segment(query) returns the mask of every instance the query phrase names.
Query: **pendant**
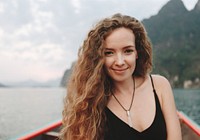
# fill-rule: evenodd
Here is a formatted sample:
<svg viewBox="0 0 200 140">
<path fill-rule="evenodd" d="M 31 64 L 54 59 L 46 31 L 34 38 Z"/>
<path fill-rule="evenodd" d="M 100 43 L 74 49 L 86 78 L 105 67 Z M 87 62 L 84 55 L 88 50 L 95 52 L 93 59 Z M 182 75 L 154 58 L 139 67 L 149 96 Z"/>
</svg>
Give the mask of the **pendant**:
<svg viewBox="0 0 200 140">
<path fill-rule="evenodd" d="M 128 110 L 125 112 L 127 113 L 128 121 L 129 126 L 132 127 L 132 123 L 130 111 Z"/>
</svg>

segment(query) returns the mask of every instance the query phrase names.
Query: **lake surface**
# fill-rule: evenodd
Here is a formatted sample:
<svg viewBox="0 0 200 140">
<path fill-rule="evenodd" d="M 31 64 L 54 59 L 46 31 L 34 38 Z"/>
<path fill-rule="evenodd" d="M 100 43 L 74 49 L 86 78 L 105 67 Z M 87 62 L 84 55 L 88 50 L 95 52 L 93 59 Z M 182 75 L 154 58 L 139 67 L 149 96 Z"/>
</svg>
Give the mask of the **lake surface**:
<svg viewBox="0 0 200 140">
<path fill-rule="evenodd" d="M 177 109 L 184 112 L 187 115 L 199 125 L 200 125 L 200 89 L 193 90 L 189 89 L 184 90 L 182 89 L 175 89 L 174 91 L 174 95 L 176 103 Z"/>
<path fill-rule="evenodd" d="M 7 140 L 31 131 L 46 125 L 47 124 L 56 120 L 61 119 L 62 110 L 63 106 L 63 100 L 65 93 L 65 89 L 59 88 L 0 88 L 0 140 Z"/>
<path fill-rule="evenodd" d="M 62 115 L 63 103 L 63 99 L 66 93 L 66 90 L 62 88 L 0 88 L 0 140 L 5 140 L 13 138 L 41 127 L 46 125 L 57 120 L 61 119 Z M 200 90 L 192 90 L 174 89 L 174 95 L 177 107 L 177 109 L 183 111 L 195 121 L 200 125 Z"/>
</svg>

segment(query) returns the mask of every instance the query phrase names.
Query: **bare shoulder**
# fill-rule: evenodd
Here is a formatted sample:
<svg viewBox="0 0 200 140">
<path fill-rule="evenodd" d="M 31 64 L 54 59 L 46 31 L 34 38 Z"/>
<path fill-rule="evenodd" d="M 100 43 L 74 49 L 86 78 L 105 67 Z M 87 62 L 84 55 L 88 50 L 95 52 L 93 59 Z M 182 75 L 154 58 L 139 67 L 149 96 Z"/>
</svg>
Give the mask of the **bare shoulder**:
<svg viewBox="0 0 200 140">
<path fill-rule="evenodd" d="M 156 75 L 152 75 L 153 79 L 153 80 L 155 84 L 156 94 L 157 92 L 160 102 L 160 103 L 165 120 L 167 128 L 167 135 L 168 139 L 172 140 L 176 139 L 177 140 L 181 140 L 181 131 L 179 121 L 177 115 L 177 111 L 175 101 L 173 95 L 173 91 L 169 82 L 164 76 Z M 176 133 L 174 133 L 174 130 L 176 130 Z"/>
<path fill-rule="evenodd" d="M 170 84 L 168 80 L 168 79 L 163 76 L 159 75 L 152 75 L 153 80 L 155 89 L 160 101 L 162 107 L 165 99 L 166 100 L 169 98 L 173 98 L 169 96 L 172 96 L 173 92 L 172 94 L 172 89 Z"/>
<path fill-rule="evenodd" d="M 152 74 L 152 77 L 156 80 L 160 81 L 161 83 L 163 81 L 164 82 L 168 81 L 167 78 L 164 77 L 164 76 L 156 74 Z"/>
<path fill-rule="evenodd" d="M 167 78 L 163 77 L 165 76 L 157 75 L 153 74 L 152 76 L 153 80 L 154 83 L 156 88 L 158 89 L 162 89 L 165 88 L 163 89 L 168 88 L 170 87 L 170 84 Z"/>
</svg>

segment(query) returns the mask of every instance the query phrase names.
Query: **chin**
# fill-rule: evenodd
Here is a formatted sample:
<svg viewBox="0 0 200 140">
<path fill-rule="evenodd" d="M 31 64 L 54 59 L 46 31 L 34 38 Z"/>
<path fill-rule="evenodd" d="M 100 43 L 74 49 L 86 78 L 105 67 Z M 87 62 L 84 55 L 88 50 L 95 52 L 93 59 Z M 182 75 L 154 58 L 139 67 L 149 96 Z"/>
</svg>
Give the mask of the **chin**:
<svg viewBox="0 0 200 140">
<path fill-rule="evenodd" d="M 122 77 L 118 76 L 120 77 L 116 76 L 112 76 L 114 77 L 110 77 L 112 78 L 114 82 L 122 82 L 128 80 L 130 76 L 128 77 Z"/>
</svg>

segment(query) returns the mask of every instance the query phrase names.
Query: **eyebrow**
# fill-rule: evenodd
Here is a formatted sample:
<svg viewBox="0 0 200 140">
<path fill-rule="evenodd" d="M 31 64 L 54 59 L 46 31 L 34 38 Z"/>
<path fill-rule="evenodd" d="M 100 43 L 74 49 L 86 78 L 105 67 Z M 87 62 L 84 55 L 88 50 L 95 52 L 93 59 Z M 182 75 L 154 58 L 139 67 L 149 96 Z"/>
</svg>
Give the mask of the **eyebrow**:
<svg viewBox="0 0 200 140">
<path fill-rule="evenodd" d="M 135 46 L 131 45 L 129 45 L 124 47 L 121 49 L 126 49 L 134 47 L 135 49 Z M 114 50 L 114 48 L 104 48 L 107 50 Z"/>
<path fill-rule="evenodd" d="M 131 48 L 134 47 L 135 49 L 135 46 L 131 45 L 127 46 L 126 45 L 123 49 Z"/>
</svg>

